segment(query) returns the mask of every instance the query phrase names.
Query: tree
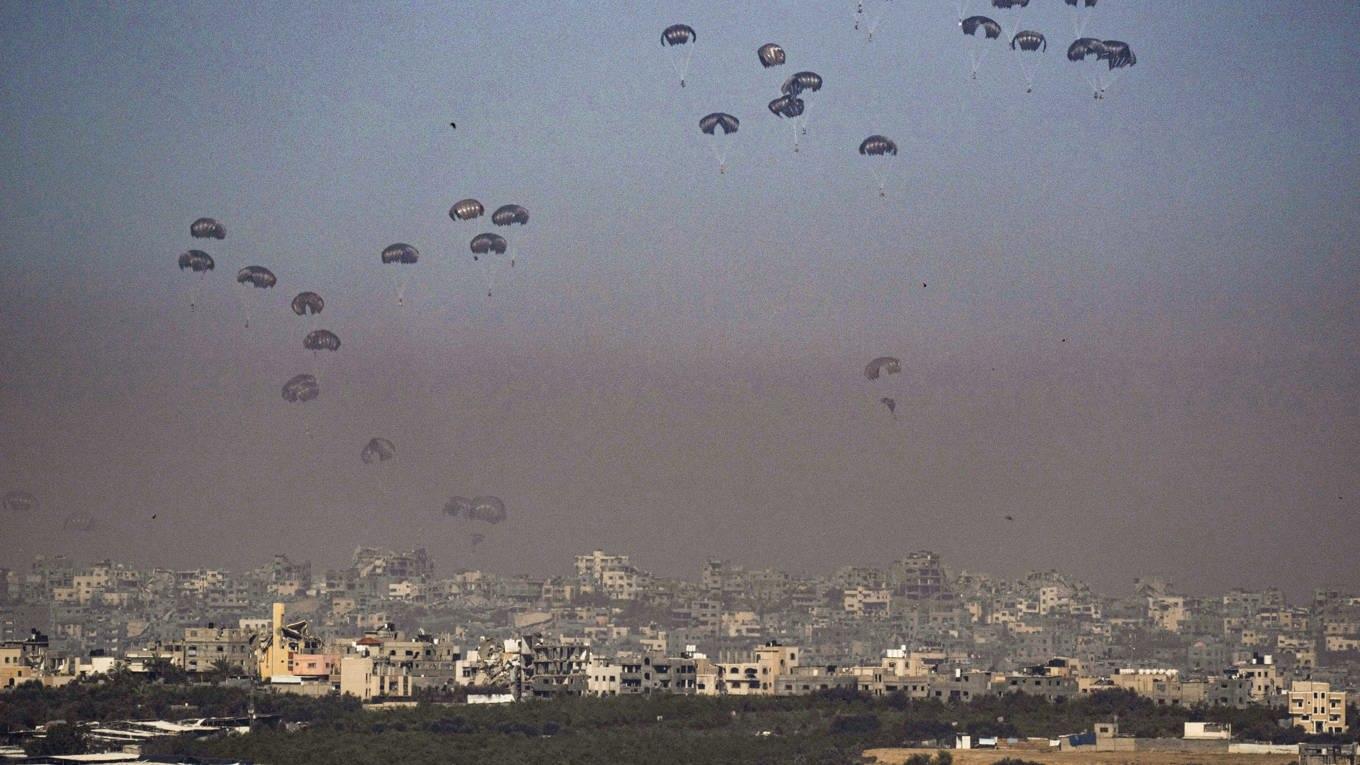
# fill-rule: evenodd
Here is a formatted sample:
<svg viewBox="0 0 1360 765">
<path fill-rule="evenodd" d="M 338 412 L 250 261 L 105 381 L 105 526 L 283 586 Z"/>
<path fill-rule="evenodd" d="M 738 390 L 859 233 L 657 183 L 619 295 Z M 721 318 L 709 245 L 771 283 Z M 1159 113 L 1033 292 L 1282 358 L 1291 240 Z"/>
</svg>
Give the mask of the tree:
<svg viewBox="0 0 1360 765">
<path fill-rule="evenodd" d="M 43 738 L 35 738 L 24 745 L 25 754 L 31 757 L 39 757 L 87 753 L 89 748 L 88 739 L 82 730 L 74 725 L 64 724 L 58 724 L 50 727 Z"/>
</svg>

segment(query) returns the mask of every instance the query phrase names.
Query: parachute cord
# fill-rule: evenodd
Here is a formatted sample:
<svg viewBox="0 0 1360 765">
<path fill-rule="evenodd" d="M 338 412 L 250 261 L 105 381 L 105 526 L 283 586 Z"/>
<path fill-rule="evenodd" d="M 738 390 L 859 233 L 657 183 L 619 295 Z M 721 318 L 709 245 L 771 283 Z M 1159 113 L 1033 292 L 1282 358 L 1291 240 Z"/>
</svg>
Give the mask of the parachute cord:
<svg viewBox="0 0 1360 765">
<path fill-rule="evenodd" d="M 692 41 L 686 46 L 687 50 L 680 73 L 681 83 L 682 88 L 685 87 L 688 69 L 689 69 L 694 50 L 693 49 L 698 41 Z"/>
</svg>

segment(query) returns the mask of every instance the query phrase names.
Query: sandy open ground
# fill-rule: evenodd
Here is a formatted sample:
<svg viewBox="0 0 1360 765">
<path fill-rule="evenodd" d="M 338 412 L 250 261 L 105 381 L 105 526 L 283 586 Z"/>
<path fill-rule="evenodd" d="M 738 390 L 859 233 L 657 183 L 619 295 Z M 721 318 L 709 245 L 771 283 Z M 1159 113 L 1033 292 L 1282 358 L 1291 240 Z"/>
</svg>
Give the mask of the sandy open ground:
<svg viewBox="0 0 1360 765">
<path fill-rule="evenodd" d="M 1185 752 L 1049 752 L 1025 750 L 950 750 L 955 765 L 988 765 L 1008 757 L 1050 765 L 1284 765 L 1298 760 L 1296 755 L 1207 753 Z M 875 757 L 880 765 L 900 765 L 912 754 L 920 752 L 932 754 L 937 750 L 921 749 L 873 749 L 866 751 L 866 756 Z"/>
</svg>

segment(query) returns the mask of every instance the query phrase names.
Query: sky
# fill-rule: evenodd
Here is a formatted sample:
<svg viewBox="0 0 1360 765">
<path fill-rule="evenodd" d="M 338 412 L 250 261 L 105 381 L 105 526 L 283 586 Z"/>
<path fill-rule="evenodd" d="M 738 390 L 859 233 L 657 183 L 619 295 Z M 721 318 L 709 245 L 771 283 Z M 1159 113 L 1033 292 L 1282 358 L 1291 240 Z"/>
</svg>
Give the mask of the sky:
<svg viewBox="0 0 1360 765">
<path fill-rule="evenodd" d="M 1028 94 L 1019 55 L 996 40 L 973 78 L 954 0 L 866 3 L 874 38 L 855 28 L 855 2 L 621 3 L 4 3 L 0 23 L 0 490 L 32 492 L 37 509 L 0 511 L 0 566 L 23 568 L 39 553 L 175 567 L 260 565 L 279 552 L 323 568 L 344 565 L 358 544 L 427 548 L 440 567 L 541 575 L 568 572 L 574 554 L 605 547 L 660 575 L 694 577 L 706 558 L 813 574 L 934 549 L 951 567 L 1009 575 L 1056 567 L 1116 593 L 1141 574 L 1166 574 L 1189 593 L 1277 585 L 1298 598 L 1320 585 L 1360 588 L 1360 153 L 1360 43 L 1356 3 L 1102 1 L 1086 18 L 1086 35 L 1129 41 L 1138 59 L 1099 101 L 1064 52 L 1077 29 L 1066 5 L 1039 0 L 1023 11 L 964 8 L 1048 36 Z M 823 75 L 802 136 L 765 109 L 786 76 L 805 68 Z M 446 215 L 463 198 L 528 207 L 531 223 L 507 230 Z M 451 496 L 499 495 L 509 518 L 494 527 L 441 513 Z M 659 31 L 678 22 L 697 31 L 683 89 Z M 468 241 L 485 230 L 508 236 L 516 264 L 472 262 Z M 318 376 L 322 396 L 300 405 L 281 399 L 282 382 L 303 371 Z M 279 283 L 267 291 L 237 285 L 232 275 L 247 264 L 271 268 Z M 697 120 L 719 110 L 742 120 L 734 136 L 702 136 Z M 207 249 L 217 268 L 202 277 L 175 267 L 179 253 Z M 873 132 L 895 139 L 898 156 L 866 159 L 855 150 Z M 191 240 L 188 223 L 206 215 L 226 224 L 226 240 Z M 420 249 L 417 265 L 381 265 L 378 253 L 396 241 Z M 295 317 L 287 304 L 302 289 L 325 297 L 320 317 Z M 396 444 L 394 460 L 364 465 L 359 450 L 376 435 Z M 331 328 L 343 342 L 334 354 L 305 351 L 304 334 Z M 902 359 L 902 373 L 868 381 L 862 367 L 880 354 Z M 771 40 L 787 50 L 786 66 L 762 69 L 754 51 Z M 871 164 L 887 176 L 881 197 Z"/>
</svg>

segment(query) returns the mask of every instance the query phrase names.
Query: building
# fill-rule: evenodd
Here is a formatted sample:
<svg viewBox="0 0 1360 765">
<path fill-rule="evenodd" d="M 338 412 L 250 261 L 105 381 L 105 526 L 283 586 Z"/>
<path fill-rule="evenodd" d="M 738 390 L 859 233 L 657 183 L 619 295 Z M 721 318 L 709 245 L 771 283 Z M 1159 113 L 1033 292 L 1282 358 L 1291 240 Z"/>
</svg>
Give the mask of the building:
<svg viewBox="0 0 1360 765">
<path fill-rule="evenodd" d="M 1331 691 L 1329 682 L 1295 681 L 1290 688 L 1288 696 L 1288 710 L 1294 725 L 1302 728 L 1310 734 L 1343 733 L 1346 729 L 1346 695 L 1344 691 Z"/>
</svg>

